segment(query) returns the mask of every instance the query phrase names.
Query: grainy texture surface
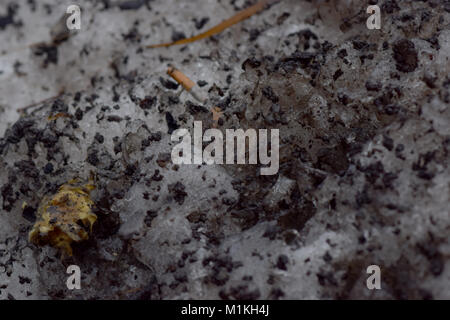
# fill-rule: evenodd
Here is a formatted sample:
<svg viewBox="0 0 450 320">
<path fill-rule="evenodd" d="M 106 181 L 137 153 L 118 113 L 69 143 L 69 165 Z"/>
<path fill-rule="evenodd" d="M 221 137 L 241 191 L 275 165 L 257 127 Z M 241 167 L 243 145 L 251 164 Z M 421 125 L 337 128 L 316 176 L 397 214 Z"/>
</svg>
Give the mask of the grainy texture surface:
<svg viewBox="0 0 450 320">
<path fill-rule="evenodd" d="M 202 32 L 242 9 L 248 1 L 211 0 L 82 1 L 82 29 L 59 45 L 50 45 L 50 32 L 70 3 L 63 1 L 0 1 L 0 299 L 208 299 L 212 298 L 233 299 L 406 299 L 450 299 L 450 177 L 449 158 L 450 136 L 450 38 L 448 1 L 378 1 L 383 14 L 381 31 L 366 29 L 366 1 L 302 1 L 286 0 L 214 37 L 181 47 L 145 49 L 146 45 L 174 40 Z M 178 127 L 192 128 L 194 120 L 202 120 L 204 128 L 280 128 L 280 170 L 276 176 L 260 176 L 258 166 L 176 166 L 172 163 L 170 133 Z M 61 261 L 55 248 L 33 246 L 27 240 L 39 202 L 72 178 L 87 179 L 92 171 L 97 175 L 96 190 L 92 192 L 98 218 L 90 240 L 73 245 L 74 257 Z M 165 74 L 171 63 L 197 83 L 196 91 L 208 100 L 202 106 Z M 69 291 L 66 287 L 66 267 L 72 263 L 81 266 L 82 290 Z M 368 290 L 366 268 L 374 263 L 382 269 L 382 290 Z M 57 95 L 64 89 L 65 94 L 27 109 L 19 119 L 18 109 Z M 213 121 L 212 107 L 219 107 L 223 114 L 219 123 Z M 26 46 L 38 42 L 48 43 L 30 48 Z"/>
</svg>

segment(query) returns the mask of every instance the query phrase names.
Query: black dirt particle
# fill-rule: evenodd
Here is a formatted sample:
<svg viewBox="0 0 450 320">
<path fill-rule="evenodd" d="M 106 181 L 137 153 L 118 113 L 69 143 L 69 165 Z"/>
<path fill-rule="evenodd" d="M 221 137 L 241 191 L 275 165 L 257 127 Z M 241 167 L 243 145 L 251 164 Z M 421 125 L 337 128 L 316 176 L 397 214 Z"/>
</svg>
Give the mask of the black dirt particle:
<svg viewBox="0 0 450 320">
<path fill-rule="evenodd" d="M 28 221 L 31 222 L 35 222 L 36 218 L 35 213 L 36 215 L 36 209 L 30 206 L 26 206 L 23 211 L 22 213 L 22 217 Z"/>
<path fill-rule="evenodd" d="M 279 288 L 275 288 L 271 290 L 270 295 L 270 299 L 272 299 L 276 300 L 280 299 L 280 298 L 285 296 L 284 292 Z"/>
<path fill-rule="evenodd" d="M 161 153 L 158 155 L 157 164 L 162 168 L 164 168 L 171 160 L 171 154 L 169 153 Z"/>
<path fill-rule="evenodd" d="M 393 56 L 396 62 L 396 66 L 399 71 L 406 72 L 413 72 L 418 66 L 418 56 L 417 51 L 413 42 L 407 39 L 402 39 L 393 44 L 393 50 L 394 54 Z"/>
<path fill-rule="evenodd" d="M 321 286 L 331 285 L 332 286 L 337 286 L 338 284 L 332 272 L 320 272 L 316 274 L 318 281 Z"/>
<path fill-rule="evenodd" d="M 383 183 L 386 188 L 392 188 L 393 186 L 393 182 L 399 177 L 395 173 L 389 172 L 385 174 L 384 175 L 382 179 Z"/>
<path fill-rule="evenodd" d="M 404 155 L 403 157 L 402 153 L 403 152 L 405 148 L 403 144 L 399 144 L 395 149 L 396 157 L 402 159 L 404 159 Z"/>
<path fill-rule="evenodd" d="M 67 113 L 68 111 L 68 107 L 62 100 L 58 99 L 56 99 L 53 104 L 52 107 L 52 112 L 55 113 L 59 112 L 63 113 Z"/>
<path fill-rule="evenodd" d="M 368 80 L 365 85 L 367 90 L 370 91 L 380 91 L 382 88 L 382 84 L 380 82 L 376 82 L 372 81 Z"/>
<path fill-rule="evenodd" d="M 142 0 L 130 0 L 128 1 L 122 2 L 119 4 L 119 8 L 122 10 L 136 10 L 140 8 L 146 1 Z"/>
<path fill-rule="evenodd" d="M 174 195 L 174 200 L 180 205 L 182 205 L 187 194 L 185 191 L 185 187 L 181 182 L 177 182 L 177 183 L 169 185 L 168 188 L 169 192 Z"/>
<path fill-rule="evenodd" d="M 306 52 L 295 52 L 293 55 L 286 58 L 283 58 L 277 63 L 276 68 L 281 68 L 287 72 L 291 72 L 297 68 L 300 67 L 305 68 L 312 64 L 315 59 L 316 55 L 314 53 Z"/>
<path fill-rule="evenodd" d="M 326 54 L 327 52 L 333 48 L 333 44 L 327 41 L 324 41 L 321 45 L 322 52 Z"/>
<path fill-rule="evenodd" d="M 263 235 L 263 237 L 266 237 L 270 239 L 271 240 L 275 240 L 276 237 L 280 230 L 279 226 L 275 225 L 272 225 L 268 227 Z"/>
<path fill-rule="evenodd" d="M 199 30 L 203 28 L 209 21 L 210 19 L 208 17 L 204 17 L 200 19 L 198 19 L 194 18 L 193 20 L 195 24 L 195 27 Z"/>
<path fill-rule="evenodd" d="M 428 87 L 432 89 L 436 87 L 435 83 L 437 79 L 437 76 L 429 72 L 426 72 L 424 75 L 423 80 L 427 85 Z"/>
<path fill-rule="evenodd" d="M 386 13 L 391 14 L 395 11 L 400 10 L 400 8 L 395 0 L 388 0 L 384 2 L 381 8 L 381 11 Z"/>
<path fill-rule="evenodd" d="M 82 110 L 78 108 L 75 113 L 75 118 L 79 121 L 81 121 L 83 119 L 83 115 L 84 115 Z"/>
<path fill-rule="evenodd" d="M 365 187 L 364 189 L 356 194 L 355 201 L 358 209 L 359 208 L 363 207 L 366 204 L 370 204 L 372 201 L 368 194 L 367 190 Z"/>
<path fill-rule="evenodd" d="M 21 118 L 9 129 L 7 130 L 5 135 L 6 139 L 7 142 L 15 144 L 19 142 L 26 134 L 34 124 L 34 121 L 30 119 Z"/>
<path fill-rule="evenodd" d="M 16 6 L 15 6 L 11 3 L 8 7 L 7 14 L 3 16 L 0 16 L 0 30 L 4 30 L 8 25 L 13 24 L 14 24 L 14 17 L 16 13 Z"/>
<path fill-rule="evenodd" d="M 24 160 L 13 163 L 15 164 L 13 165 L 18 168 L 21 173 L 26 177 L 35 178 L 35 179 L 39 177 L 39 171 L 35 166 L 34 162 L 30 160 Z"/>
<path fill-rule="evenodd" d="M 74 96 L 74 101 L 76 102 L 80 102 L 81 96 L 81 92 L 76 92 Z"/>
<path fill-rule="evenodd" d="M 348 56 L 347 50 L 345 49 L 341 49 L 337 54 L 339 58 L 343 59 L 344 58 L 347 56 Z"/>
<path fill-rule="evenodd" d="M 155 142 L 161 141 L 162 137 L 161 131 L 160 133 L 159 131 L 155 133 L 151 133 L 149 137 L 147 138 L 151 141 L 157 141 Z"/>
<path fill-rule="evenodd" d="M 289 260 L 287 256 L 285 255 L 281 255 L 278 257 L 277 264 L 277 268 L 281 270 L 287 270 L 287 265 L 289 262 Z"/>
<path fill-rule="evenodd" d="M 299 231 L 303 229 L 307 221 L 314 216 L 316 212 L 316 208 L 315 208 L 313 203 L 309 201 L 301 206 L 300 208 L 294 208 L 287 214 L 281 217 L 278 222 L 278 225 L 282 230 L 295 229 Z"/>
<path fill-rule="evenodd" d="M 157 98 L 155 97 L 146 96 L 145 99 L 141 100 L 139 104 L 140 107 L 145 110 L 148 110 L 156 104 Z"/>
<path fill-rule="evenodd" d="M 194 115 L 200 113 L 208 113 L 208 111 L 205 107 L 198 105 L 195 104 L 188 100 L 186 103 L 186 106 L 190 113 Z"/>
<path fill-rule="evenodd" d="M 19 283 L 22 284 L 28 283 L 28 284 L 32 283 L 32 280 L 30 278 L 23 276 L 19 276 Z"/>
<path fill-rule="evenodd" d="M 46 148 L 51 148 L 55 146 L 59 139 L 56 135 L 54 135 L 51 131 L 47 129 L 41 135 L 39 140 L 43 143 Z"/>
<path fill-rule="evenodd" d="M 328 263 L 332 261 L 333 258 L 332 257 L 328 251 L 327 251 L 323 257 L 323 260 Z"/>
<path fill-rule="evenodd" d="M 12 184 L 6 184 L 1 188 L 1 192 L 3 199 L 3 209 L 9 212 L 12 208 L 16 200 L 16 198 L 14 198 L 14 190 L 12 186 Z"/>
<path fill-rule="evenodd" d="M 226 110 L 229 105 L 230 105 L 232 100 L 230 95 L 229 95 L 225 98 L 220 100 L 217 104 L 218 107 L 222 110 Z"/>
<path fill-rule="evenodd" d="M 166 88 L 172 90 L 177 90 L 179 86 L 179 84 L 173 81 L 164 79 L 165 78 L 160 77 L 160 83 Z"/>
<path fill-rule="evenodd" d="M 43 43 L 38 45 L 34 48 L 33 52 L 36 56 L 40 56 L 45 55 L 45 58 L 43 62 L 43 68 L 46 68 L 50 63 L 57 64 L 58 62 L 58 47 L 54 44 L 47 44 Z"/>
<path fill-rule="evenodd" d="M 125 175 L 130 176 L 130 177 L 134 175 L 137 171 L 138 167 L 136 165 L 132 164 L 129 165 L 128 164 L 125 170 Z"/>
<path fill-rule="evenodd" d="M 419 178 L 426 180 L 430 180 L 434 178 L 435 174 L 427 170 L 427 165 L 434 159 L 435 153 L 436 152 L 427 152 L 427 153 L 419 155 L 419 159 L 415 162 L 413 163 L 412 168 L 413 170 L 418 172 L 417 174 Z"/>
<path fill-rule="evenodd" d="M 209 84 L 205 81 L 201 80 L 200 80 L 196 83 L 200 86 L 198 87 L 203 87 Z"/>
<path fill-rule="evenodd" d="M 421 253 L 425 256 L 426 256 L 429 261 L 430 265 L 430 271 L 435 277 L 439 276 L 442 272 L 444 268 L 444 260 L 443 256 L 437 249 L 433 244 L 425 243 L 420 243 L 422 244 L 417 244 L 417 247 Z"/>
<path fill-rule="evenodd" d="M 242 65 L 242 69 L 245 71 L 247 67 L 253 68 L 253 69 L 257 68 L 261 66 L 261 62 L 256 59 L 257 58 L 252 57 L 244 61 Z"/>
<path fill-rule="evenodd" d="M 263 95 L 268 99 L 274 103 L 277 103 L 279 100 L 278 96 L 276 95 L 271 87 L 267 86 L 262 91 Z"/>
<path fill-rule="evenodd" d="M 353 44 L 353 48 L 356 50 L 362 50 L 366 49 L 369 45 L 367 42 L 359 40 L 355 40 L 351 43 Z"/>
<path fill-rule="evenodd" d="M 124 119 L 122 117 L 115 115 L 109 115 L 107 118 L 108 121 L 111 122 L 120 122 Z"/>
<path fill-rule="evenodd" d="M 101 144 L 104 142 L 104 136 L 99 133 L 96 133 L 95 137 L 94 137 L 97 142 Z"/>
<path fill-rule="evenodd" d="M 314 40 L 318 40 L 318 39 L 317 35 L 313 33 L 310 29 L 306 29 L 298 32 L 297 34 L 299 37 L 300 38 L 304 38 L 302 39 L 308 40 L 312 39 Z"/>
<path fill-rule="evenodd" d="M 159 170 L 157 169 L 156 169 L 152 177 L 150 178 L 154 181 L 161 181 L 164 177 L 161 175 Z"/>
<path fill-rule="evenodd" d="M 185 39 L 186 37 L 186 35 L 182 32 L 174 31 L 171 38 L 173 42 Z"/>
<path fill-rule="evenodd" d="M 338 174 L 340 174 L 346 171 L 349 165 L 348 159 L 344 149 L 340 146 L 333 148 L 323 148 L 319 149 L 318 154 L 318 160 L 317 164 L 320 169 Z"/>
<path fill-rule="evenodd" d="M 94 166 L 97 166 L 99 162 L 99 159 L 97 154 L 97 150 L 92 150 L 88 155 L 87 162 L 90 164 Z"/>
<path fill-rule="evenodd" d="M 384 147 L 385 147 L 390 151 L 392 151 L 394 147 L 394 143 L 393 139 L 386 135 L 383 135 L 383 142 L 382 142 Z"/>
<path fill-rule="evenodd" d="M 113 138 L 114 146 L 114 150 L 115 154 L 117 154 L 121 152 L 122 152 L 122 144 L 120 140 L 119 141 L 119 136 L 118 138 L 117 136 Z"/>
<path fill-rule="evenodd" d="M 157 217 L 157 213 L 156 211 L 148 210 L 147 213 L 146 218 L 145 216 L 144 223 L 145 223 L 147 227 L 151 227 L 152 220 L 156 217 Z"/>
<path fill-rule="evenodd" d="M 257 29 L 251 29 L 249 32 L 250 36 L 249 41 L 252 42 L 256 40 L 257 40 L 257 39 L 261 33 L 261 31 Z"/>
<path fill-rule="evenodd" d="M 374 184 L 378 178 L 382 176 L 384 173 L 384 167 L 382 163 L 383 162 L 378 161 L 375 163 L 373 163 L 363 168 L 358 168 L 362 171 L 363 171 L 368 181 L 372 184 Z"/>
<path fill-rule="evenodd" d="M 173 117 L 170 112 L 166 112 L 166 119 L 168 127 L 168 134 L 172 134 L 173 132 L 179 128 L 179 126 Z"/>
<path fill-rule="evenodd" d="M 383 108 L 384 113 L 391 116 L 394 115 L 398 114 L 400 111 L 400 107 L 398 105 L 394 104 L 389 104 Z"/>
<path fill-rule="evenodd" d="M 281 25 L 292 15 L 288 12 L 285 12 L 277 18 L 277 25 Z"/>
<path fill-rule="evenodd" d="M 219 293 L 220 297 L 225 300 L 228 300 L 230 296 L 236 299 L 237 300 L 255 300 L 259 298 L 261 294 L 260 293 L 259 289 L 249 290 L 251 289 L 247 286 L 241 285 L 239 286 L 230 288 L 229 292 L 224 291 L 226 290 L 221 290 Z"/>
<path fill-rule="evenodd" d="M 340 69 L 339 69 L 334 73 L 333 78 L 334 82 L 335 81 L 344 74 L 342 70 Z"/>
<path fill-rule="evenodd" d="M 52 163 L 48 163 L 44 166 L 43 170 L 45 174 L 49 174 L 53 172 L 54 168 Z"/>
<path fill-rule="evenodd" d="M 187 216 L 187 220 L 192 223 L 202 223 L 206 221 L 206 215 L 198 211 L 196 211 L 191 213 Z"/>
</svg>

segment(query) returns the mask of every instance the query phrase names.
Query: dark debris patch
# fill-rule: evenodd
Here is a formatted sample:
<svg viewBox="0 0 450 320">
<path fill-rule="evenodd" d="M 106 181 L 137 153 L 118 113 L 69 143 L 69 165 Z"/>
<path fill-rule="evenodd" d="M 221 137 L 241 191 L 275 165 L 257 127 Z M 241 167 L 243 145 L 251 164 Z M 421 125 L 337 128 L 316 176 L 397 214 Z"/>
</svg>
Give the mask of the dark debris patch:
<svg viewBox="0 0 450 320">
<path fill-rule="evenodd" d="M 171 80 L 163 79 L 165 78 L 160 77 L 160 83 L 166 88 L 172 90 L 177 90 L 179 86 L 179 84 Z"/>
<path fill-rule="evenodd" d="M 177 182 L 168 186 L 169 193 L 170 192 L 173 196 L 175 201 L 180 205 L 182 205 L 184 202 L 185 198 L 188 194 L 185 191 L 185 187 L 181 182 Z"/>
<path fill-rule="evenodd" d="M 51 44 L 41 43 L 34 47 L 33 46 L 33 51 L 34 55 L 39 56 L 44 56 L 44 59 L 42 64 L 43 68 L 48 68 L 46 67 L 50 64 L 55 64 L 55 66 L 58 62 L 58 46 L 55 44 Z"/>
<path fill-rule="evenodd" d="M 188 100 L 186 103 L 186 106 L 189 112 L 194 115 L 201 113 L 208 113 L 209 111 L 204 107 L 200 105 L 195 104 L 192 102 Z"/>
<path fill-rule="evenodd" d="M 396 66 L 399 71 L 406 72 L 411 72 L 415 71 L 418 66 L 418 55 L 417 51 L 413 42 L 407 39 L 399 40 L 393 44 L 393 53 L 394 53 L 393 57 L 396 62 Z"/>
<path fill-rule="evenodd" d="M 11 3 L 8 5 L 7 12 L 5 15 L 0 16 L 0 30 L 5 30 L 7 26 L 12 25 L 20 25 L 19 23 L 15 23 L 14 18 L 17 12 L 17 4 Z"/>
<path fill-rule="evenodd" d="M 137 10 L 141 8 L 148 0 L 129 0 L 127 1 L 123 1 L 118 4 L 120 5 L 118 5 L 121 10 Z"/>
<path fill-rule="evenodd" d="M 176 121 L 173 117 L 171 113 L 170 112 L 166 112 L 166 118 L 168 129 L 168 134 L 172 134 L 173 132 L 179 128 L 179 126 Z"/>
<path fill-rule="evenodd" d="M 141 100 L 139 104 L 140 108 L 145 109 L 143 110 L 148 110 L 155 106 L 157 101 L 157 97 L 155 96 L 147 96 L 142 100 Z"/>
</svg>

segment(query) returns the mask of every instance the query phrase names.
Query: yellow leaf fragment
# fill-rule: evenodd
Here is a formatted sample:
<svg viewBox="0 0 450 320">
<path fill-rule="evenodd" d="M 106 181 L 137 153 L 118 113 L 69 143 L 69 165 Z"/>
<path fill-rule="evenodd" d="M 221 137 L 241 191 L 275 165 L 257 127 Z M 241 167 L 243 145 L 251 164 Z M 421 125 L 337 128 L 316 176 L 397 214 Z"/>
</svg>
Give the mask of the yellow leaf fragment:
<svg viewBox="0 0 450 320">
<path fill-rule="evenodd" d="M 222 108 L 217 107 L 213 107 L 211 111 L 213 115 L 214 128 L 216 128 L 220 118 L 222 117 L 223 113 L 221 109 Z"/>
<path fill-rule="evenodd" d="M 44 245 L 48 244 L 61 250 L 65 254 L 72 257 L 72 250 L 71 246 L 72 242 L 79 242 L 88 239 L 93 226 L 98 217 L 91 211 L 94 204 L 90 197 L 90 191 L 95 188 L 91 183 L 83 186 L 76 185 L 77 180 L 72 180 L 61 186 L 56 194 L 50 197 L 45 197 L 42 201 L 38 209 L 36 222 L 29 234 L 29 241 L 38 245 Z"/>
</svg>

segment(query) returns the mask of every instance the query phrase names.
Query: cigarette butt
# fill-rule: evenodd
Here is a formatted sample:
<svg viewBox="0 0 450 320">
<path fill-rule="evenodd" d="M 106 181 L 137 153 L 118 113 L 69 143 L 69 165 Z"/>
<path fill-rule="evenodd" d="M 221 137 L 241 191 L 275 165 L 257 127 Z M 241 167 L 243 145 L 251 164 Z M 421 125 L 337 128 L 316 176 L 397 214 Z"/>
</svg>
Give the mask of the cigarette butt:
<svg viewBox="0 0 450 320">
<path fill-rule="evenodd" d="M 195 83 L 188 77 L 180 71 L 172 67 L 169 67 L 167 71 L 168 76 L 169 75 L 176 81 L 183 86 L 184 89 L 188 91 L 192 91 L 191 90 L 195 85 Z"/>
<path fill-rule="evenodd" d="M 202 103 L 205 103 L 205 99 L 200 96 L 199 93 L 197 93 L 194 89 L 190 91 L 189 92 L 193 98 L 194 98 L 198 101 Z"/>
<path fill-rule="evenodd" d="M 204 100 L 198 92 L 194 89 L 195 85 L 195 83 L 187 76 L 179 70 L 171 66 L 170 66 L 167 71 L 168 76 L 169 75 L 178 83 L 188 92 L 190 93 L 190 95 L 198 101 L 204 103 Z"/>
</svg>

